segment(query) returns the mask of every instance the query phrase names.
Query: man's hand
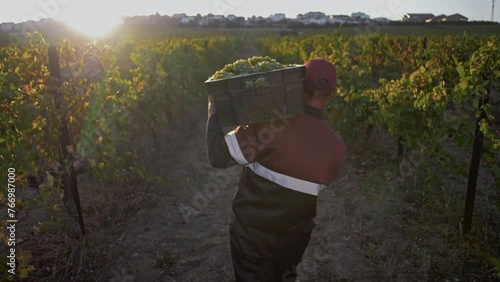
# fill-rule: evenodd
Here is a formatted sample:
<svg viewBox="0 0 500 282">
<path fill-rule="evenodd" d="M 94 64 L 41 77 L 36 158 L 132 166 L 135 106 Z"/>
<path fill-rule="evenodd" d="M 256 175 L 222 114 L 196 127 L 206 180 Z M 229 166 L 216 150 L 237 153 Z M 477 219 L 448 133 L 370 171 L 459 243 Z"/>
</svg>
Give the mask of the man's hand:
<svg viewBox="0 0 500 282">
<path fill-rule="evenodd" d="M 214 99 L 213 95 L 208 95 L 208 115 L 211 116 L 211 115 L 216 113 L 215 102 L 214 104 Z"/>
</svg>

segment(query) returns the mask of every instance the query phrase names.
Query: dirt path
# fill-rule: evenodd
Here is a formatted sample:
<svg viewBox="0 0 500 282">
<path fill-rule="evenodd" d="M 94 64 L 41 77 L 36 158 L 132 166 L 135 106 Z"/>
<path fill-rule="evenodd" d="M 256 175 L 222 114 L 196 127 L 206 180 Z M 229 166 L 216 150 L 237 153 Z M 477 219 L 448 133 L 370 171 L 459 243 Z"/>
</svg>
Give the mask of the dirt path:
<svg viewBox="0 0 500 282">
<path fill-rule="evenodd" d="M 217 183 L 211 175 L 222 171 L 211 168 L 208 164 L 205 145 L 205 120 L 204 105 L 200 105 L 187 124 L 174 129 L 175 137 L 165 132 L 161 149 L 156 153 L 157 159 L 156 172 L 168 179 L 170 183 L 150 192 L 154 194 L 153 200 L 142 204 L 143 208 L 129 219 L 122 238 L 118 243 L 124 254 L 117 259 L 117 267 L 113 271 L 115 277 L 113 281 L 232 281 L 233 277 L 228 240 L 228 228 L 231 217 L 231 199 L 237 185 L 238 176 L 232 176 L 230 184 L 214 190 L 207 185 Z M 391 227 L 373 212 L 377 210 L 382 216 L 389 207 L 381 208 L 389 198 L 369 205 L 361 193 L 355 176 L 350 172 L 351 166 L 348 161 L 342 174 L 332 186 L 322 191 L 319 197 L 317 223 L 311 241 L 299 270 L 301 281 L 337 281 L 342 278 L 351 281 L 380 281 L 384 276 L 372 267 L 371 259 L 378 244 L 377 238 L 383 235 L 387 238 L 387 229 Z M 230 170 L 233 175 L 242 169 L 237 167 Z M 395 242 L 386 238 L 388 245 Z"/>
<path fill-rule="evenodd" d="M 258 50 L 255 45 L 255 36 L 252 32 L 247 29 L 243 29 L 241 35 L 243 39 L 245 42 L 245 46 L 243 50 L 241 50 L 240 55 L 241 53 L 241 58 L 249 58 L 247 57 L 262 55 Z"/>
<path fill-rule="evenodd" d="M 211 175 L 221 172 L 210 167 L 206 155 L 205 127 L 206 119 L 206 104 L 194 106 L 194 111 L 186 115 L 183 121 L 163 133 L 161 146 L 154 155 L 155 161 L 153 172 L 164 177 L 169 181 L 167 185 L 154 192 L 154 202 L 144 204 L 144 208 L 131 218 L 119 243 L 124 253 L 117 261 L 113 281 L 232 281 L 232 268 L 228 238 L 229 226 L 232 214 L 230 206 L 238 178 L 233 176 L 229 185 L 224 185 L 217 189 L 205 188 L 209 184 L 217 183 Z M 249 57 L 259 54 L 244 28 L 241 35 L 247 44 L 237 57 Z M 237 173 L 241 168 L 236 167 L 231 170 Z"/>
<path fill-rule="evenodd" d="M 200 105 L 187 123 L 172 130 L 176 132 L 175 136 L 164 133 L 162 145 L 156 155 L 158 161 L 156 165 L 157 172 L 168 180 L 168 184 L 150 193 L 156 193 L 154 203 L 145 203 L 143 209 L 130 219 L 121 242 L 121 248 L 126 250 L 125 255 L 118 259 L 115 281 L 137 281 L 229 281 L 231 270 L 229 251 L 226 240 L 231 213 L 230 206 L 232 187 L 215 192 L 212 199 L 206 198 L 203 185 L 210 182 L 209 173 L 214 171 L 209 167 L 206 156 L 205 135 L 205 115 Z"/>
</svg>

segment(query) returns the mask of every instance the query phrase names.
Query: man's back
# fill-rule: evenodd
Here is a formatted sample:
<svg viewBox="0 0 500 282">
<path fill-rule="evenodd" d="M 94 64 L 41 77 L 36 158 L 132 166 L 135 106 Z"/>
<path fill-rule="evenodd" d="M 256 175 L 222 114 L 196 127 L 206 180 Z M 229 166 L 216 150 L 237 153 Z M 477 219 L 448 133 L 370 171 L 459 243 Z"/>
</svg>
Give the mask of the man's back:
<svg viewBox="0 0 500 282">
<path fill-rule="evenodd" d="M 307 76 L 304 82 L 305 113 L 293 119 L 277 119 L 265 124 L 242 126 L 227 134 L 222 133 L 213 104 L 213 97 L 209 97 L 209 118 L 207 124 L 207 150 L 210 163 L 213 167 L 224 168 L 237 164 L 244 165 L 239 184 L 233 200 L 234 217 L 230 227 L 230 245 L 236 281 L 293 281 L 296 276 L 296 269 L 308 244 L 315 222 L 317 195 L 322 188 L 331 183 L 337 174 L 345 158 L 346 147 L 342 140 L 325 122 L 323 109 L 327 101 L 336 94 L 336 69 L 331 63 L 321 58 L 316 58 L 305 62 Z"/>
<path fill-rule="evenodd" d="M 321 189 L 332 182 L 344 159 L 346 149 L 341 139 L 326 123 L 321 110 L 306 105 L 306 112 L 296 118 L 269 123 L 240 127 L 225 137 L 226 142 L 229 146 L 231 155 L 236 158 L 240 157 L 240 164 L 249 164 L 244 170 L 233 203 L 233 211 L 242 221 L 250 226 L 262 231 L 274 233 L 285 233 L 291 228 L 298 232 L 297 223 L 307 229 L 313 225 L 312 220 L 316 214 L 316 197 Z M 309 219 L 310 223 L 304 224 Z"/>
</svg>

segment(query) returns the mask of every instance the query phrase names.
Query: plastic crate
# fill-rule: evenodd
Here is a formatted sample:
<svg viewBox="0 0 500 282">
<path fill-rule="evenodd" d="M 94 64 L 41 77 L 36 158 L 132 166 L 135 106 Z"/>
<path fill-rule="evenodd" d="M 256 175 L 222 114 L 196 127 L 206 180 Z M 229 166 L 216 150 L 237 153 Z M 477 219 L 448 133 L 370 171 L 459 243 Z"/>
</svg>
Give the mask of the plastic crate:
<svg viewBox="0 0 500 282">
<path fill-rule="evenodd" d="M 268 122 L 279 117 L 284 117 L 289 118 L 297 116 L 303 112 L 304 104 L 303 80 L 305 79 L 305 66 L 301 65 L 272 71 L 264 72 L 224 79 L 214 80 L 207 80 L 205 83 L 209 94 L 214 95 L 215 105 L 220 125 L 226 127 Z M 244 84 L 248 81 L 253 81 L 262 77 L 267 79 L 269 85 L 259 88 L 246 89 Z"/>
</svg>

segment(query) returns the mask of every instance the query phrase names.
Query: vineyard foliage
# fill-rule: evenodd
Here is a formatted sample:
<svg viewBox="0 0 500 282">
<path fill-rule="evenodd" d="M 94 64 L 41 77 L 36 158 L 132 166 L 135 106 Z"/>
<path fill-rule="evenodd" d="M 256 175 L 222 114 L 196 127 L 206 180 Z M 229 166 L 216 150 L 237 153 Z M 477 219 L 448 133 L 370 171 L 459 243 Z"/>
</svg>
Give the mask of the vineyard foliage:
<svg viewBox="0 0 500 282">
<path fill-rule="evenodd" d="M 128 144 L 135 138 L 146 135 L 156 138 L 157 133 L 180 114 L 190 102 L 202 98 L 205 92 L 203 82 L 215 71 L 230 61 L 228 54 L 234 53 L 242 44 L 240 38 L 220 36 L 188 39 L 172 38 L 160 41 L 124 42 L 111 44 L 95 43 L 84 45 L 75 45 L 64 39 L 57 45 L 61 69 L 60 88 L 50 76 L 48 69 L 48 47 L 41 35 L 34 33 L 28 44 L 0 48 L 0 143 L 0 178 L 5 180 L 8 167 L 15 167 L 21 178 L 31 175 L 44 175 L 46 171 L 58 170 L 62 152 L 59 144 L 61 118 L 65 118 L 69 125 L 72 147 L 63 149 L 75 155 L 75 159 L 93 169 L 97 175 L 117 178 L 120 172 L 127 174 L 137 169 L 136 154 Z M 63 109 L 57 112 L 54 100 L 56 96 L 62 100 Z"/>
<path fill-rule="evenodd" d="M 0 52 L 0 177 L 4 178 L 8 167 L 17 167 L 22 176 L 43 174 L 48 170 L 57 170 L 62 150 L 68 150 L 81 162 L 93 168 L 98 175 L 116 177 L 117 169 L 126 173 L 134 169 L 136 154 L 128 144 L 135 138 L 149 134 L 158 143 L 158 132 L 179 115 L 189 103 L 203 97 L 205 90 L 203 82 L 216 71 L 235 58 L 228 57 L 243 46 L 239 37 L 220 36 L 201 38 L 171 38 L 163 40 L 76 45 L 64 39 L 57 45 L 61 68 L 61 87 L 55 87 L 48 70 L 48 47 L 41 34 L 33 34 L 29 44 L 1 47 Z M 302 63 L 312 57 L 323 57 L 333 62 L 338 68 L 339 95 L 328 105 L 332 121 L 343 135 L 348 137 L 353 130 L 369 125 L 383 129 L 396 140 L 401 140 L 411 152 L 416 152 L 425 158 L 432 157 L 445 167 L 463 173 L 465 166 L 458 164 L 444 147 L 452 144 L 464 149 L 471 147 L 476 119 L 480 118 L 481 131 L 485 134 L 485 152 L 489 160 L 494 160 L 500 146 L 498 130 L 494 119 L 493 108 L 486 100 L 488 89 L 500 89 L 500 38 L 471 36 L 400 36 L 376 34 L 345 36 L 334 33 L 310 36 L 260 37 L 257 42 L 258 47 L 268 56 L 284 64 Z M 59 148 L 61 118 L 68 120 L 72 146 L 68 148 Z M 55 96 L 62 100 L 64 106 L 59 113 L 55 107 Z M 499 171 L 495 161 L 490 161 L 493 171 Z"/>
<path fill-rule="evenodd" d="M 473 36 L 465 34 L 461 36 L 426 36 L 384 35 L 376 34 L 349 36 L 333 33 L 328 35 L 269 37 L 261 38 L 258 42 L 259 47 L 265 54 L 285 63 L 302 62 L 315 57 L 323 57 L 333 62 L 337 67 L 338 74 L 339 94 L 328 106 L 332 121 L 344 136 L 348 136 L 357 128 L 362 129 L 367 125 L 383 129 L 395 140 L 400 140 L 412 154 L 418 155 L 420 160 L 435 160 L 435 164 L 459 174 L 466 174 L 466 164 L 457 160 L 451 152 L 453 147 L 471 150 L 476 119 L 480 117 L 481 132 L 486 136 L 483 150 L 490 162 L 490 168 L 496 173 L 497 187 L 500 182 L 497 157 L 500 149 L 500 137 L 491 106 L 485 99 L 490 90 L 499 91 L 500 84 L 500 36 L 485 37 Z"/>
</svg>

